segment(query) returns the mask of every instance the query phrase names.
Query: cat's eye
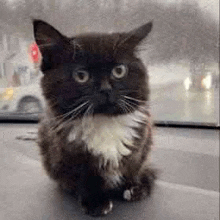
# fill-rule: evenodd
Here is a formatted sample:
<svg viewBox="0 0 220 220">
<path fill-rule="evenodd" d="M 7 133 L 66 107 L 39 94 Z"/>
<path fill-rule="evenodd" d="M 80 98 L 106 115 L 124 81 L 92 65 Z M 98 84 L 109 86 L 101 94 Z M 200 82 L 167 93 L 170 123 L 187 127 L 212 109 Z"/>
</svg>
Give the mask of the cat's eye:
<svg viewBox="0 0 220 220">
<path fill-rule="evenodd" d="M 117 79 L 121 79 L 126 76 L 127 72 L 127 67 L 125 65 L 121 64 L 122 65 L 119 65 L 115 67 L 112 69 L 112 73 L 113 77 Z"/>
<path fill-rule="evenodd" d="M 74 72 L 73 75 L 74 79 L 79 83 L 86 83 L 89 79 L 89 73 L 87 71 L 83 70 L 78 70 Z"/>
</svg>

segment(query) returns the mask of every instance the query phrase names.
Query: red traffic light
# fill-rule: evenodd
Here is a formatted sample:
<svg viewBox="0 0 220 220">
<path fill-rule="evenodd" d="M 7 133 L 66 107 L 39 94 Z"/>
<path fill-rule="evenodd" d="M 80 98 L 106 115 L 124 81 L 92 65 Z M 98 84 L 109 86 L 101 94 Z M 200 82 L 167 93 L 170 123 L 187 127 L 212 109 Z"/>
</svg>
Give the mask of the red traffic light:
<svg viewBox="0 0 220 220">
<path fill-rule="evenodd" d="M 29 46 L 29 55 L 31 62 L 35 63 L 39 63 L 40 59 L 40 55 L 41 57 L 39 49 L 36 43 L 35 42 L 33 43 Z"/>
</svg>

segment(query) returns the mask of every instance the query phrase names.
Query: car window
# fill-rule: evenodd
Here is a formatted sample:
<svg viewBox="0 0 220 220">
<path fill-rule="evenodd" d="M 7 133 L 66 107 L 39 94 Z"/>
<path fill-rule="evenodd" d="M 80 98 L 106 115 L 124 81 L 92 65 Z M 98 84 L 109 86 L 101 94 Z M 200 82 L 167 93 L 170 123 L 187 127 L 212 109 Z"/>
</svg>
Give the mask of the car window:
<svg viewBox="0 0 220 220">
<path fill-rule="evenodd" d="M 97 157 L 93 160 L 83 141 L 79 141 L 80 150 L 86 148 L 86 157 L 90 163 L 79 163 L 75 167 L 72 159 L 80 161 L 82 156 L 71 158 L 75 149 L 75 140 L 69 140 L 74 136 L 87 136 L 80 132 L 88 124 L 83 122 L 78 134 L 71 128 L 65 129 L 65 125 L 69 126 L 68 113 L 62 118 L 57 117 L 52 120 L 67 119 L 64 123 L 57 126 L 52 123 L 47 135 L 37 124 L 38 120 L 46 105 L 40 85 L 43 74 L 40 70 L 41 56 L 33 35 L 32 19 L 41 19 L 53 26 L 62 33 L 69 37 L 83 33 L 93 32 L 108 33 L 128 31 L 148 22 L 153 21 L 153 28 L 150 34 L 137 50 L 137 56 L 141 58 L 148 70 L 150 89 L 150 96 L 149 105 L 151 109 L 152 120 L 157 126 L 147 131 L 146 135 L 149 142 L 144 142 L 147 146 L 152 144 L 152 152 L 149 156 L 150 168 L 156 168 L 158 172 L 155 190 L 150 198 L 141 202 L 127 203 L 119 201 L 115 202 L 113 213 L 104 218 L 109 219 L 192 220 L 217 220 L 219 215 L 219 128 L 220 124 L 219 113 L 219 89 L 220 85 L 219 66 L 219 0 L 213 0 L 99 0 L 1 0 L 0 9 L 0 141 L 0 196 L 0 216 L 8 216 L 2 219 L 16 220 L 21 219 L 92 219 L 84 215 L 75 197 L 73 198 L 70 191 L 64 191 L 48 177 L 41 161 L 47 163 L 41 156 L 39 149 L 40 142 L 38 137 L 41 132 L 45 138 L 43 154 L 47 154 L 49 141 L 54 142 L 57 147 L 52 148 L 51 170 L 56 177 L 56 169 L 66 165 L 62 172 L 67 180 L 71 172 L 75 170 L 80 173 L 85 167 L 90 179 L 90 164 L 97 160 L 102 149 L 97 151 Z M 134 158 L 139 155 L 134 146 L 129 146 L 130 138 L 126 141 L 127 136 L 133 135 L 137 142 L 141 142 L 142 129 L 136 128 L 136 124 L 141 122 L 142 116 L 138 114 L 138 121 L 132 122 L 133 115 L 125 124 L 134 125 L 135 129 L 127 129 L 122 136 L 126 136 L 124 146 L 135 153 Z M 117 150 L 120 157 L 126 154 L 122 162 L 131 161 L 130 167 L 134 168 L 138 166 L 133 160 L 129 160 L 125 148 L 117 147 L 113 149 L 107 148 L 106 152 L 114 155 Z M 111 180 L 108 175 L 114 176 L 110 184 L 118 185 L 118 180 L 124 182 L 124 176 L 113 169 L 104 178 Z M 67 152 L 57 145 L 57 139 L 62 138 L 68 133 Z M 86 129 L 88 138 L 96 142 L 90 129 Z M 110 131 L 114 123 L 110 123 L 104 130 Z M 143 176 L 143 180 L 148 188 L 150 181 Z M 128 196 L 133 194 L 138 187 L 133 187 Z M 121 131 L 122 126 L 117 126 L 115 134 Z M 66 159 L 65 163 L 60 163 L 60 156 Z M 109 190 L 109 194 L 117 194 L 118 190 L 114 191 Z M 88 180 L 85 175 L 79 174 L 83 180 Z M 71 113 L 77 116 L 77 108 Z M 99 165 L 104 173 L 108 170 Z M 105 162 L 108 166 L 110 162 L 100 159 Z M 57 137 L 53 139 L 53 131 Z M 102 138 L 97 138 L 103 141 L 108 142 Z"/>
<path fill-rule="evenodd" d="M 201 0 L 185 1 L 181 0 L 163 1 L 123 0 L 117 1 L 113 0 L 107 1 L 100 0 L 94 1 L 80 1 L 34 0 L 30 1 L 22 0 L 3 0 L 0 10 L 0 110 L 1 116 L 8 115 L 29 115 L 42 112 L 45 105 L 39 83 L 42 74 L 39 68 L 41 56 L 33 37 L 31 18 L 37 18 L 46 21 L 54 26 L 67 36 L 87 32 L 110 32 L 127 31 L 151 20 L 153 21 L 153 31 L 139 49 L 138 53 L 148 68 L 150 78 L 151 96 L 150 104 L 154 121 L 159 123 L 193 124 L 219 126 L 219 28 L 219 21 L 218 0 L 209 1 Z"/>
</svg>

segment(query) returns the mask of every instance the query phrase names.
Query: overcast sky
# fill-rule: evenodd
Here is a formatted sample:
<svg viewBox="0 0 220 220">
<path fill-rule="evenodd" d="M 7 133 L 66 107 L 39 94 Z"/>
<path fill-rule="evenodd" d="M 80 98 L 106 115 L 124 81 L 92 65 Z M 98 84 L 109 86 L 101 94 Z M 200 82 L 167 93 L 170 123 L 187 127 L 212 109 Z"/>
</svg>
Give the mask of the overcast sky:
<svg viewBox="0 0 220 220">
<path fill-rule="evenodd" d="M 202 10 L 202 11 L 207 12 L 214 18 L 218 20 L 219 20 L 219 0 L 191 0 L 191 2 L 196 1 L 200 6 Z M 169 5 L 170 4 L 176 4 L 184 2 L 185 0 L 156 0 L 157 2 L 161 2 L 161 3 Z"/>
<path fill-rule="evenodd" d="M 194 1 L 198 2 L 203 11 L 206 12 L 210 13 L 215 19 L 219 19 L 219 0 L 192 0 L 190 1 Z M 157 2 L 161 2 L 163 4 L 176 4 L 186 1 L 184 0 L 156 0 Z M 23 3 L 26 1 L 24 0 L 6 0 L 9 1 L 7 2 L 12 4 L 17 3 Z M 69 2 L 69 0 L 63 0 L 64 3 L 65 1 Z M 126 0 L 129 1 L 133 1 L 131 0 Z"/>
</svg>

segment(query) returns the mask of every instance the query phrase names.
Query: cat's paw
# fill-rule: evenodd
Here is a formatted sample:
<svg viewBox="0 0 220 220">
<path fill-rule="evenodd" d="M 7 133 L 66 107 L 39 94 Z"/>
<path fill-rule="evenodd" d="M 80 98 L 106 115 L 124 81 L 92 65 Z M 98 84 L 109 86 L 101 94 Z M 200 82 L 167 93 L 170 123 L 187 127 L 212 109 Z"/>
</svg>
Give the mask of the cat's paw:
<svg viewBox="0 0 220 220">
<path fill-rule="evenodd" d="M 93 216 L 102 216 L 106 215 L 110 212 L 112 211 L 113 207 L 113 202 L 111 201 L 106 201 L 101 204 L 84 204 L 83 207 L 84 209 L 86 214 Z"/>
<path fill-rule="evenodd" d="M 142 199 L 146 197 L 147 196 L 147 192 L 146 192 L 142 189 L 140 188 L 142 187 L 134 186 L 136 187 L 132 187 L 129 189 L 124 190 L 123 195 L 123 199 L 127 201 L 137 201 Z"/>
<path fill-rule="evenodd" d="M 133 193 L 133 189 L 131 188 L 132 189 L 128 189 L 124 191 L 123 196 L 124 200 L 131 201 Z"/>
</svg>

